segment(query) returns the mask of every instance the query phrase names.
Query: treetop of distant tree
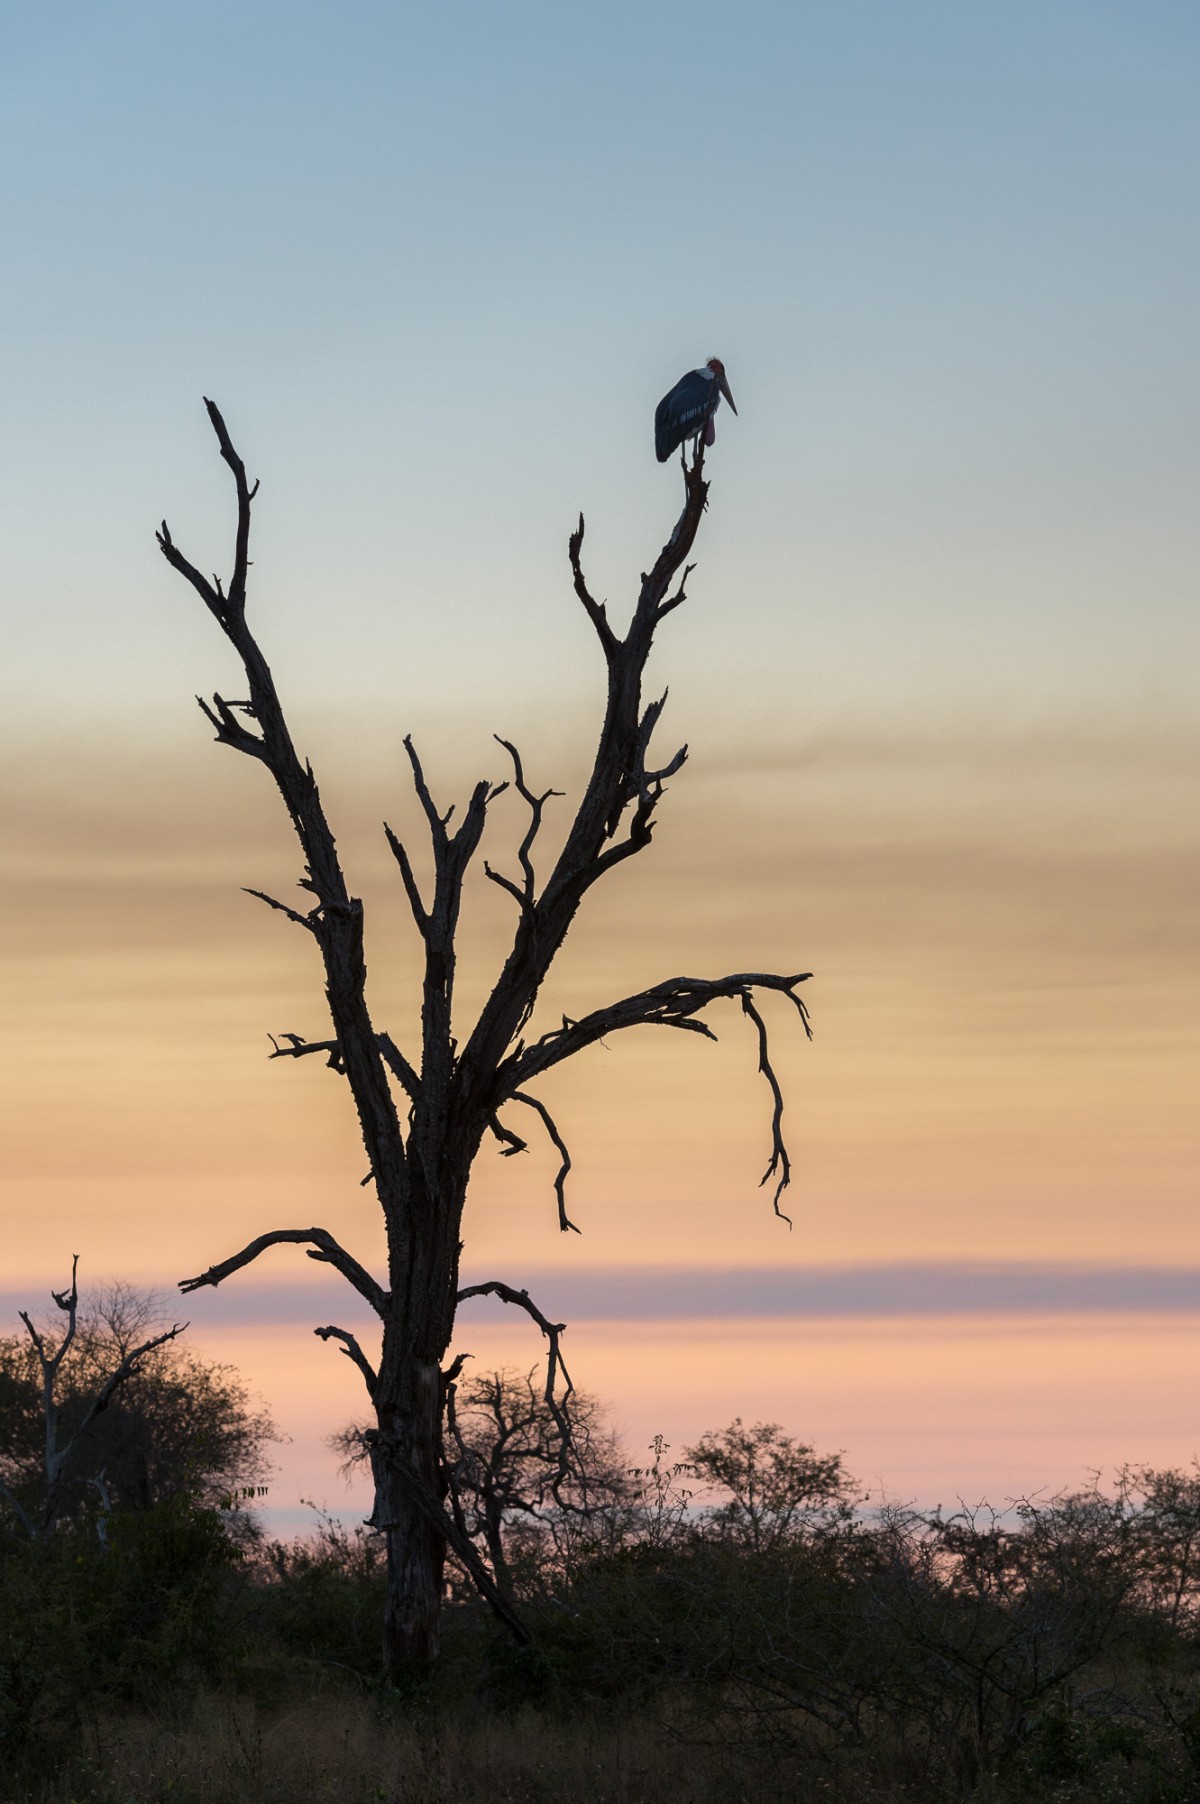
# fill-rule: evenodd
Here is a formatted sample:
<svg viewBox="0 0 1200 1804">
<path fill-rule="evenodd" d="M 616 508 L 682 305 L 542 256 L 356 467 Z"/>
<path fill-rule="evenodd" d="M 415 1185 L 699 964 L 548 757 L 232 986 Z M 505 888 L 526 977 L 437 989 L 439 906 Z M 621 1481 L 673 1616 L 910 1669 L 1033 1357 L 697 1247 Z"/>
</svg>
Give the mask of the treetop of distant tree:
<svg viewBox="0 0 1200 1804">
<path fill-rule="evenodd" d="M 702 1486 L 717 1493 L 719 1501 L 707 1505 L 702 1515 L 707 1531 L 757 1552 L 764 1552 L 814 1528 L 847 1520 L 863 1496 L 860 1484 L 845 1471 L 840 1454 L 822 1454 L 786 1435 L 779 1424 L 759 1422 L 748 1428 L 739 1417 L 723 1430 L 706 1432 L 695 1445 L 684 1450 L 685 1463 Z"/>
</svg>

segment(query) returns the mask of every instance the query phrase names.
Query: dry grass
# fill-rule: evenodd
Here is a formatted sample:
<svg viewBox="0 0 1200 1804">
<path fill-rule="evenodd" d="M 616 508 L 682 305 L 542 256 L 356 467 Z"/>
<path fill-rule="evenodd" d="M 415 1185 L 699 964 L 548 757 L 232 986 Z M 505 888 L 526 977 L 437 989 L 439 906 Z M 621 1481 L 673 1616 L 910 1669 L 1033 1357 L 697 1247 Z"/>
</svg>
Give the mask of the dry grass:
<svg viewBox="0 0 1200 1804">
<path fill-rule="evenodd" d="M 365 1700 L 323 1696 L 304 1705 L 269 1711 L 251 1704 L 204 1697 L 184 1724 L 142 1720 L 104 1725 L 91 1754 L 55 1781 L 24 1790 L 11 1804 L 662 1804 L 781 1804 L 822 1804 L 838 1795 L 828 1781 L 793 1779 L 742 1754 L 735 1760 L 682 1744 L 655 1724 L 598 1718 L 572 1723 L 525 1716 L 390 1721 Z"/>
</svg>

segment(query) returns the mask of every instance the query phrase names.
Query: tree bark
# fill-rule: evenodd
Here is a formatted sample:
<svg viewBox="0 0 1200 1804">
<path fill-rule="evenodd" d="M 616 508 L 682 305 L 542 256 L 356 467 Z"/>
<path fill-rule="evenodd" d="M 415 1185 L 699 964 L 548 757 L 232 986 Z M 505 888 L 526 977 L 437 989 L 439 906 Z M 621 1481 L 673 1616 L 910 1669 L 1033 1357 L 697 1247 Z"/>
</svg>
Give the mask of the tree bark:
<svg viewBox="0 0 1200 1804">
<path fill-rule="evenodd" d="M 383 1627 L 383 1667 L 386 1678 L 393 1684 L 428 1676 L 438 1656 L 441 1600 L 444 1586 L 445 1541 L 412 1483 L 414 1473 L 430 1494 L 442 1500 L 441 1457 L 441 1362 L 409 1358 L 397 1363 L 395 1381 L 376 1398 L 375 1510 L 372 1520 L 385 1536 L 387 1553 L 387 1591 Z M 395 1332 L 389 1325 L 384 1338 Z"/>
</svg>

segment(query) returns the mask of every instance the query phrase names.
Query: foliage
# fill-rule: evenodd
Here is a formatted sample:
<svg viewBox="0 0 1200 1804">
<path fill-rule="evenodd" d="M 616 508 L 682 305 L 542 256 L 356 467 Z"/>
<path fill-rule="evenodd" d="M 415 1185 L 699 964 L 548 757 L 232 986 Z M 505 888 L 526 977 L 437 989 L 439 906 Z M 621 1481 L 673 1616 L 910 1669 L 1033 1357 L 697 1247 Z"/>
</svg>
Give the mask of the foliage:
<svg viewBox="0 0 1200 1804">
<path fill-rule="evenodd" d="M 100 1708 L 117 1702 L 148 1707 L 200 1677 L 217 1678 L 229 1662 L 244 1599 L 243 1554 L 220 1513 L 182 1494 L 144 1510 L 115 1513 L 104 1545 L 82 1524 L 65 1523 L 57 1535 L 35 1541 L 13 1538 L 0 1555 L 0 1752 L 10 1758 L 40 1754 L 62 1736 L 85 1726 Z"/>
<path fill-rule="evenodd" d="M 185 1498 L 213 1510 L 236 1498 L 247 1501 L 269 1469 L 265 1448 L 279 1436 L 267 1412 L 254 1402 L 234 1369 L 208 1361 L 170 1340 L 144 1356 L 135 1372 L 80 1432 L 61 1486 L 60 1516 L 77 1521 L 101 1512 L 146 1511 Z M 117 1282 L 80 1308 L 75 1335 L 57 1375 L 55 1393 L 62 1442 L 68 1442 L 112 1371 L 161 1318 L 154 1296 Z M 45 1427 L 41 1373 L 34 1345 L 26 1336 L 0 1337 L 0 1479 L 18 1501 L 36 1510 L 44 1484 Z M 246 1531 L 250 1519 L 243 1514 L 235 1520 Z"/>
<path fill-rule="evenodd" d="M 778 1423 L 758 1423 L 747 1429 L 739 1416 L 724 1431 L 705 1433 L 696 1445 L 686 1450 L 685 1460 L 696 1479 L 725 1498 L 708 1509 L 704 1518 L 707 1532 L 735 1546 L 762 1554 L 804 1535 L 848 1519 L 862 1490 L 844 1471 L 840 1455 L 822 1455 L 786 1436 Z"/>
<path fill-rule="evenodd" d="M 384 1772 L 388 1734 L 408 1736 L 408 1775 L 377 1791 L 329 1777 L 328 1797 L 463 1799 L 477 1795 L 430 1751 L 469 1721 L 514 1748 L 514 1798 L 547 1796 L 533 1781 L 564 1732 L 670 1738 L 697 1784 L 696 1794 L 844 1800 L 846 1804 L 1034 1804 L 1192 1804 L 1200 1794 L 1200 1484 L 1195 1473 L 1128 1470 L 1061 1496 L 1026 1500 L 1005 1511 L 870 1509 L 840 1461 L 789 1438 L 775 1425 L 735 1423 L 704 1436 L 676 1462 L 661 1439 L 643 1468 L 627 1468 L 600 1406 L 584 1399 L 571 1476 L 554 1496 L 560 1456 L 537 1388 L 524 1375 L 501 1371 L 463 1386 L 459 1432 L 477 1467 L 461 1503 L 481 1549 L 488 1544 L 485 1484 L 500 1481 L 510 1506 L 503 1524 L 508 1580 L 533 1637 L 533 1650 L 513 1647 L 461 1586 L 447 1611 L 447 1650 L 436 1679 L 423 1693 L 380 1693 L 375 1679 L 386 1556 L 382 1536 L 321 1517 L 311 1539 L 238 1549 L 217 1513 L 186 1499 L 114 1513 L 107 1555 L 80 1519 L 51 1540 L 8 1547 L 0 1591 L 0 1756 L 15 1784 L 78 1755 L 108 1713 L 151 1710 L 186 1742 L 198 1689 L 206 1687 L 236 1736 L 259 1735 L 301 1695 L 311 1699 L 312 1736 L 355 1695 L 380 1712 L 376 1756 Z M 287 1796 L 270 1761 L 222 1793 L 236 1799 Z M 650 1793 L 614 1777 L 579 1781 L 571 1795 L 639 1798 Z M 111 1798 L 207 1797 L 203 1784 L 140 1793 L 131 1776 Z M 211 1714 L 194 1731 L 215 1759 Z M 644 1771 L 666 1781 L 657 1756 L 647 1752 Z"/>
</svg>

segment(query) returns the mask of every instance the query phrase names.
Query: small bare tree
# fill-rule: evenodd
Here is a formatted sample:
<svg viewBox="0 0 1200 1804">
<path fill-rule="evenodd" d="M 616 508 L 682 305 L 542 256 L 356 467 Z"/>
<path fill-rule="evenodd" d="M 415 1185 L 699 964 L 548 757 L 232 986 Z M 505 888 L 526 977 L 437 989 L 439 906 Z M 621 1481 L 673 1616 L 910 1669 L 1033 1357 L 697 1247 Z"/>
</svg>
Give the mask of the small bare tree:
<svg viewBox="0 0 1200 1804">
<path fill-rule="evenodd" d="M 246 619 L 251 510 L 255 492 L 217 406 L 205 404 L 237 490 L 237 522 L 231 575 L 209 579 L 182 554 L 164 521 L 157 538 L 165 559 L 193 586 L 237 653 L 248 683 L 247 699 L 199 701 L 218 742 L 264 764 L 278 788 L 301 847 L 309 905 L 302 909 L 251 890 L 314 940 L 323 966 L 332 1033 L 321 1038 L 282 1035 L 272 1057 L 322 1057 L 349 1084 L 386 1230 L 388 1273 L 383 1285 L 324 1227 L 275 1228 L 180 1287 L 187 1291 L 218 1284 L 279 1242 L 304 1243 L 309 1257 L 336 1267 L 380 1319 L 383 1347 L 376 1367 L 353 1334 L 332 1325 L 315 1332 L 338 1343 L 363 1376 L 375 1416 L 370 1441 L 376 1500 L 373 1521 L 387 1539 L 389 1580 L 384 1630 L 384 1667 L 394 1678 L 426 1672 L 436 1655 L 445 1551 L 448 1544 L 518 1639 L 527 1631 L 445 1504 L 449 1481 L 442 1454 L 445 1400 L 462 1360 L 445 1365 L 460 1301 L 487 1293 L 527 1312 L 549 1342 L 545 1395 L 556 1411 L 559 1381 L 571 1388 L 559 1354 L 563 1324 L 550 1321 L 523 1290 L 501 1280 L 460 1287 L 461 1224 L 469 1176 L 484 1136 L 493 1135 L 506 1155 L 526 1148 L 503 1114 L 514 1104 L 535 1115 L 562 1159 L 556 1185 L 560 1229 L 571 1230 L 563 1188 L 571 1161 L 556 1123 L 531 1087 L 556 1066 L 619 1029 L 652 1024 L 715 1038 L 701 1013 L 720 998 L 737 1000 L 756 1033 L 758 1061 L 773 1101 L 771 1158 L 762 1182 L 774 1181 L 775 1212 L 791 1171 L 781 1129 L 783 1102 L 755 992 L 778 992 L 809 1022 L 797 988 L 808 974 L 741 972 L 717 978 L 675 977 L 528 1038 L 540 987 L 588 890 L 648 844 L 665 783 L 685 763 L 686 747 L 656 768 L 650 746 L 666 697 L 643 703 L 643 677 L 657 628 L 684 601 L 689 556 L 708 497 L 702 442 L 684 462 L 685 504 L 675 529 L 642 582 L 629 626 L 621 637 L 589 590 L 582 566 L 583 518 L 568 542 L 574 590 L 595 632 L 607 667 L 607 703 L 592 771 L 558 857 L 541 883 L 532 856 L 551 791 L 529 787 L 517 748 L 500 739 L 512 766 L 511 784 L 529 812 L 512 877 L 484 863 L 485 874 L 516 906 L 512 947 L 484 1006 L 466 1034 L 456 1038 L 452 1021 L 457 931 L 464 879 L 480 844 L 489 808 L 509 783 L 478 782 L 457 824 L 435 802 L 411 738 L 404 742 L 433 845 L 433 893 L 422 893 L 405 845 L 385 828 L 425 955 L 419 1058 L 411 1061 L 391 1034 L 376 1027 L 366 1003 L 363 906 L 347 885 L 311 765 L 297 754 L 271 672 Z"/>
<path fill-rule="evenodd" d="M 61 1370 L 77 1338 L 79 1298 L 77 1283 L 78 1255 L 73 1256 L 71 1286 L 62 1292 L 51 1292 L 54 1303 L 67 1319 L 58 1340 L 36 1325 L 27 1310 L 19 1313 L 29 1338 L 40 1381 L 40 1412 L 44 1441 L 41 1508 L 27 1508 L 13 1486 L 0 1476 L 0 1491 L 31 1538 L 50 1535 L 58 1524 L 73 1460 L 93 1423 L 109 1406 L 120 1389 L 140 1372 L 151 1354 L 184 1332 L 187 1324 L 178 1324 L 133 1346 L 131 1333 L 123 1336 L 116 1350 L 117 1362 L 106 1375 L 98 1375 L 91 1393 L 76 1401 L 75 1419 L 64 1436 L 60 1391 Z M 90 1475 L 88 1482 L 98 1491 L 103 1517 L 109 1513 L 104 1471 Z"/>
</svg>

